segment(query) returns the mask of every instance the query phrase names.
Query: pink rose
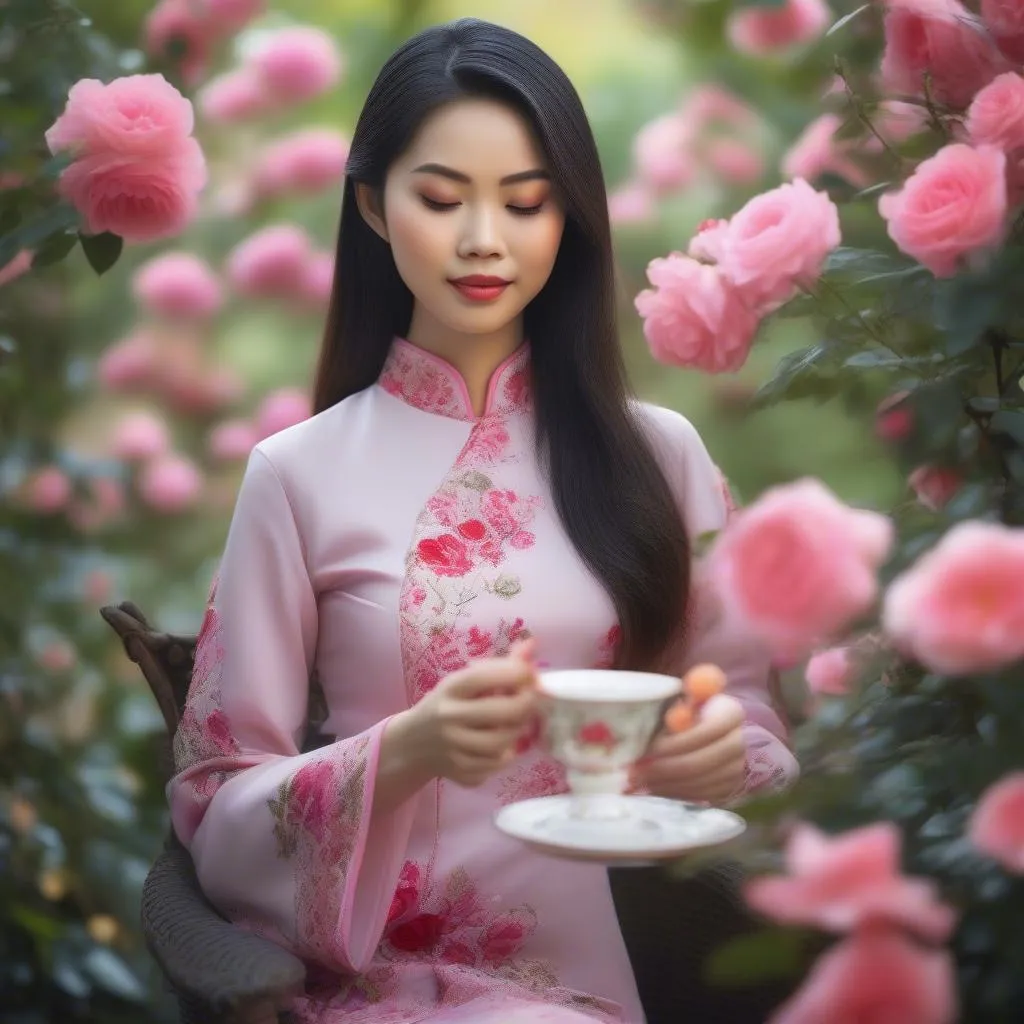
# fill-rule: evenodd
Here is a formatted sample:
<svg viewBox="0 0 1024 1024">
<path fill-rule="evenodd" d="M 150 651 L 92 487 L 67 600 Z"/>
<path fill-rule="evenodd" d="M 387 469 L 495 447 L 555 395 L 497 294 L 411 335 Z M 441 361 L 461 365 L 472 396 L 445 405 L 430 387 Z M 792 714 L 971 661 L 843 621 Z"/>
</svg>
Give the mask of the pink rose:
<svg viewBox="0 0 1024 1024">
<path fill-rule="evenodd" d="M 805 671 L 805 678 L 811 692 L 820 695 L 843 695 L 848 693 L 854 667 L 851 663 L 848 650 L 843 647 L 835 647 L 817 653 L 808 661 Z"/>
<path fill-rule="evenodd" d="M 929 93 L 935 100 L 959 109 L 966 107 L 976 92 L 1007 67 L 981 22 L 956 0 L 888 0 L 884 22 L 885 48 L 881 65 L 882 80 L 889 93 L 923 95 L 925 76 L 930 80 Z"/>
<path fill-rule="evenodd" d="M 691 257 L 701 262 L 716 264 L 720 261 L 724 252 L 728 237 L 729 222 L 724 219 L 707 219 L 700 224 L 688 247 L 687 254 Z"/>
<path fill-rule="evenodd" d="M 71 498 L 73 489 L 70 480 L 64 472 L 55 466 L 46 466 L 34 472 L 28 480 L 25 491 L 26 504 L 35 511 L 47 514 L 52 514 L 62 510 Z"/>
<path fill-rule="evenodd" d="M 721 86 L 713 83 L 702 83 L 688 93 L 682 111 L 683 116 L 691 125 L 694 132 L 699 132 L 712 125 L 719 125 L 741 129 L 756 127 L 760 119 L 756 111 L 744 101 L 734 94 Z"/>
<path fill-rule="evenodd" d="M 58 185 L 61 195 L 73 204 L 83 217 L 88 233 L 112 232 L 130 242 L 148 242 L 179 235 L 196 214 L 198 203 L 198 195 L 206 181 L 205 160 L 196 140 L 186 138 L 178 155 L 147 160 L 101 155 L 86 157 L 70 165 L 61 175 Z"/>
<path fill-rule="evenodd" d="M 82 79 L 71 87 L 64 111 L 44 135 L 51 153 L 72 150 L 78 155 L 96 155 L 154 158 L 177 156 L 194 129 L 193 105 L 159 73 L 118 78 L 106 84 L 94 79 Z"/>
<path fill-rule="evenodd" d="M 257 432 L 261 440 L 297 424 L 309 418 L 312 410 L 310 397 L 305 391 L 295 388 L 281 388 L 270 393 L 262 401 L 256 415 Z"/>
<path fill-rule="evenodd" d="M 0 268 L 0 287 L 1 287 L 22 276 L 31 269 L 33 257 L 32 253 L 26 250 L 21 250 L 10 261 Z"/>
<path fill-rule="evenodd" d="M 807 925 L 834 932 L 846 932 L 883 924 L 903 928 L 929 941 L 945 941 L 956 923 L 953 910 L 938 900 L 936 886 L 931 880 L 903 877 L 899 870 L 901 838 L 897 826 L 890 822 L 881 822 L 832 837 L 803 822 L 794 828 L 785 850 L 789 876 L 766 876 L 749 881 L 744 889 L 749 906 L 779 923 Z"/>
<path fill-rule="evenodd" d="M 128 390 L 145 386 L 152 382 L 157 362 L 157 348 L 154 338 L 146 331 L 138 331 L 105 349 L 97 364 L 97 379 L 102 386 L 111 391 Z"/>
<path fill-rule="evenodd" d="M 758 180 L 764 172 L 764 162 L 760 153 L 749 144 L 727 138 L 716 138 L 707 142 L 704 147 L 704 157 L 708 165 L 718 178 L 727 183 L 748 185 Z"/>
<path fill-rule="evenodd" d="M 316 252 L 310 256 L 304 267 L 300 289 L 301 298 L 306 302 L 316 307 L 325 307 L 329 303 L 333 288 L 335 272 L 335 258 L 332 252 Z"/>
<path fill-rule="evenodd" d="M 290 191 L 310 193 L 339 186 L 343 178 L 349 149 L 348 141 L 341 133 L 328 129 L 313 128 L 296 132 L 269 145 L 261 154 L 255 176 L 256 191 L 263 196 L 273 196 Z"/>
<path fill-rule="evenodd" d="M 737 51 L 755 56 L 761 56 L 813 41 L 824 33 L 832 19 L 832 14 L 824 0 L 786 0 L 781 6 L 741 8 L 732 12 L 727 20 L 726 31 L 730 42 Z"/>
<path fill-rule="evenodd" d="M 968 836 L 976 849 L 997 861 L 1014 874 L 1024 874 L 1024 772 L 1012 772 L 988 788 L 979 801 L 972 814 L 968 828 Z"/>
<path fill-rule="evenodd" d="M 217 312 L 224 301 L 219 281 L 205 261 L 194 255 L 183 251 L 164 254 L 148 261 L 137 270 L 132 281 L 135 298 L 149 311 L 163 316 L 205 318 Z"/>
<path fill-rule="evenodd" d="M 64 640 L 52 640 L 41 651 L 38 658 L 40 666 L 49 672 L 57 673 L 66 672 L 73 668 L 77 661 L 77 652 L 71 644 Z"/>
<path fill-rule="evenodd" d="M 203 482 L 200 472 L 191 461 L 180 455 L 166 454 L 150 462 L 143 468 L 138 481 L 138 488 L 141 499 L 154 510 L 165 513 L 180 512 L 194 505 L 201 494 Z"/>
<path fill-rule="evenodd" d="M 280 101 L 297 102 L 307 100 L 324 93 L 339 81 L 343 68 L 341 56 L 333 38 L 325 31 L 307 25 L 278 29 L 251 58 L 251 65 L 259 74 L 267 91 Z"/>
<path fill-rule="evenodd" d="M 633 158 L 638 181 L 647 186 L 657 193 L 663 193 L 680 189 L 691 183 L 695 175 L 695 166 L 691 148 L 694 134 L 690 123 L 679 114 L 673 112 L 659 117 L 641 127 L 633 142 Z"/>
<path fill-rule="evenodd" d="M 997 45 L 1005 57 L 1018 64 L 1024 63 L 1024 6 L 1017 0 L 981 0 L 980 11 L 982 19 L 996 41 Z"/>
<path fill-rule="evenodd" d="M 731 219 L 719 266 L 723 274 L 740 290 L 747 301 L 773 308 L 787 301 L 800 285 L 809 286 L 820 276 L 826 258 L 841 242 L 838 210 L 825 191 L 816 191 L 801 178 L 752 198 Z"/>
<path fill-rule="evenodd" d="M 674 254 L 664 258 L 656 258 L 648 265 L 647 276 L 654 289 L 643 290 L 635 297 L 635 307 L 644 321 L 643 331 L 655 360 L 671 365 L 694 367 L 710 373 L 733 372 L 745 365 L 760 319 L 718 267 L 703 264 L 687 256 Z"/>
<path fill-rule="evenodd" d="M 863 188 L 868 184 L 869 177 L 849 156 L 852 144 L 836 142 L 835 135 L 843 122 L 838 114 L 826 113 L 814 120 L 794 143 L 782 158 L 781 167 L 783 174 L 788 178 L 800 178 L 811 182 L 828 173 L 842 177 L 856 187 Z"/>
<path fill-rule="evenodd" d="M 217 123 L 227 123 L 245 120 L 267 113 L 273 105 L 273 101 L 262 80 L 252 68 L 244 67 L 220 75 L 210 80 L 198 94 L 197 101 L 202 115 L 209 121 Z"/>
<path fill-rule="evenodd" d="M 997 77 L 977 93 L 968 109 L 964 125 L 971 143 L 976 146 L 987 145 L 994 146 L 1009 155 L 1017 153 L 1024 148 L 1024 77 L 1015 72 L 1007 72 Z"/>
<path fill-rule="evenodd" d="M 952 958 L 947 952 L 927 949 L 909 941 L 897 933 L 879 930 L 856 935 L 834 946 L 821 956 L 801 988 L 771 1016 L 769 1024 L 861 1024 L 889 1022 L 904 1024 L 952 1024 L 957 1020 L 957 999 Z"/>
<path fill-rule="evenodd" d="M 756 502 L 737 512 L 716 539 L 710 554 L 711 574 L 723 602 L 781 658 L 800 657 L 813 646 L 835 635 L 870 607 L 878 594 L 877 570 L 887 557 L 893 538 L 893 525 L 886 516 L 845 506 L 819 480 L 805 479 L 768 489 Z"/>
<path fill-rule="evenodd" d="M 908 482 L 913 489 L 918 501 L 927 508 L 933 511 L 939 511 L 954 497 L 962 485 L 963 479 L 957 471 L 948 467 L 929 465 L 923 465 L 914 470 L 908 478 Z"/>
<path fill-rule="evenodd" d="M 206 13 L 209 21 L 222 33 L 234 33 L 243 28 L 251 21 L 265 10 L 266 4 L 265 0 L 205 0 Z"/>
<path fill-rule="evenodd" d="M 875 430 L 878 437 L 891 443 L 905 439 L 913 431 L 914 419 L 912 410 L 906 402 L 910 392 L 900 391 L 888 397 L 878 404 L 875 420 Z"/>
<path fill-rule="evenodd" d="M 956 674 L 998 669 L 1024 657 L 1024 590 L 1020 582 L 1024 575 L 1024 531 L 993 523 L 969 520 L 952 527 L 940 541 L 890 584 L 883 605 L 883 626 L 896 645 L 934 672 Z"/>
<path fill-rule="evenodd" d="M 244 420 L 229 420 L 219 424 L 211 431 L 207 446 L 212 457 L 220 461 L 237 461 L 247 458 L 259 439 L 257 428 Z"/>
<path fill-rule="evenodd" d="M 226 273 L 233 287 L 241 294 L 291 298 L 300 292 L 308 262 L 312 253 L 310 239 L 300 227 L 289 224 L 279 224 L 261 229 L 237 245 L 228 257 Z"/>
<path fill-rule="evenodd" d="M 149 55 L 159 60 L 171 60 L 179 65 L 185 84 L 194 85 L 205 74 L 210 55 L 211 27 L 205 20 L 201 7 L 192 0 L 160 0 L 146 18 L 143 31 L 143 45 Z"/>
<path fill-rule="evenodd" d="M 165 453 L 170 445 L 170 435 L 165 421 L 152 413 L 141 411 L 126 415 L 117 425 L 111 444 L 112 453 L 118 458 L 128 460 L 150 459 Z"/>
<path fill-rule="evenodd" d="M 638 181 L 629 181 L 610 192 L 608 197 L 609 205 L 609 216 L 612 223 L 618 225 L 644 223 L 650 221 L 654 213 L 654 203 L 652 194 L 644 184 Z"/>
<path fill-rule="evenodd" d="M 901 190 L 879 197 L 879 213 L 888 223 L 888 233 L 899 249 L 924 265 L 938 278 L 955 275 L 962 257 L 992 249 L 1000 244 L 1005 234 L 1007 210 L 1006 157 L 1000 150 L 989 146 L 975 148 L 958 143 L 945 146 L 918 166 Z"/>
</svg>

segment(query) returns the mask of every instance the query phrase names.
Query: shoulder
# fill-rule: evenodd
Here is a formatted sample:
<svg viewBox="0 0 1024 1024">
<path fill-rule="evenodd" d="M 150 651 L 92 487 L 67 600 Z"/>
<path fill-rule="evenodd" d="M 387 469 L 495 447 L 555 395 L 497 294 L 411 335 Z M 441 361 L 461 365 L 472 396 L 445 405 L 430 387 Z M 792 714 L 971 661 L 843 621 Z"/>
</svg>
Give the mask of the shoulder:
<svg viewBox="0 0 1024 1024">
<path fill-rule="evenodd" d="M 722 528 L 728 511 L 723 478 L 699 432 L 689 419 L 677 411 L 645 402 L 635 402 L 634 412 L 648 440 L 681 510 L 692 536 Z"/>
<path fill-rule="evenodd" d="M 328 461 L 337 462 L 345 440 L 353 436 L 351 427 L 365 409 L 368 401 L 368 391 L 362 391 L 301 422 L 274 434 L 258 443 L 254 450 L 254 462 L 263 461 L 277 476 L 286 490 L 298 487 L 321 476 Z"/>
</svg>

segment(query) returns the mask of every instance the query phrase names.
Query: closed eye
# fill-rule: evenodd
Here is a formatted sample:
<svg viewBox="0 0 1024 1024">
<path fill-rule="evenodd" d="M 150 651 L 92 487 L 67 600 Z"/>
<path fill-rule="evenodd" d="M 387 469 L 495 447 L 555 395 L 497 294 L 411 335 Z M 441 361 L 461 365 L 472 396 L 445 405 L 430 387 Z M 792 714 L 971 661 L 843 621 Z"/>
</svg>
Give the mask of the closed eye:
<svg viewBox="0 0 1024 1024">
<path fill-rule="evenodd" d="M 425 206 L 429 209 L 437 211 L 449 211 L 458 207 L 461 204 L 457 202 L 447 203 L 438 201 L 425 196 L 420 196 L 421 200 Z"/>
<path fill-rule="evenodd" d="M 544 207 L 544 203 L 542 202 L 535 205 L 526 207 L 510 204 L 507 208 L 516 215 L 525 216 L 532 216 L 540 213 Z"/>
</svg>

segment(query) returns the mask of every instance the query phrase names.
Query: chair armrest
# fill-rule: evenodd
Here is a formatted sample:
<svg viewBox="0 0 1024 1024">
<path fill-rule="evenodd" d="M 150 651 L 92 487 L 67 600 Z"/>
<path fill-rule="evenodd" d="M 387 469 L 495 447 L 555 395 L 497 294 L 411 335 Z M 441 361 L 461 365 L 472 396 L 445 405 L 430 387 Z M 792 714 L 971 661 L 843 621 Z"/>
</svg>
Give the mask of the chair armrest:
<svg viewBox="0 0 1024 1024">
<path fill-rule="evenodd" d="M 306 970 L 301 960 L 273 942 L 244 931 L 219 915 L 201 892 L 189 853 L 173 840 L 155 861 L 143 886 L 141 905 L 142 926 L 148 947 L 173 987 L 184 996 L 192 996 L 217 1009 L 240 1008 L 268 1003 L 276 1009 L 283 1009 L 291 997 L 302 993 Z"/>
</svg>

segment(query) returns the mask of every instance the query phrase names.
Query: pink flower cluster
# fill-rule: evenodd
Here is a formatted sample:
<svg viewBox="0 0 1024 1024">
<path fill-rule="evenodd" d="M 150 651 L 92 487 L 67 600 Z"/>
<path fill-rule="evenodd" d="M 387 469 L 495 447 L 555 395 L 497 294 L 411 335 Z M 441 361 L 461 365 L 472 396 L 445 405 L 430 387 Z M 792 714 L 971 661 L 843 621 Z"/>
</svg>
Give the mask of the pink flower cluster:
<svg viewBox="0 0 1024 1024">
<path fill-rule="evenodd" d="M 276 140 L 267 146 L 259 156 L 254 178 L 254 191 L 259 198 L 271 198 L 288 192 L 311 193 L 338 187 L 344 175 L 349 149 L 348 141 L 340 132 L 326 128 L 308 128 Z"/>
<path fill-rule="evenodd" d="M 651 261 L 646 274 L 654 288 L 640 292 L 634 303 L 644 322 L 644 333 L 655 359 L 668 364 L 693 367 L 712 373 L 735 371 L 744 365 L 761 319 L 817 280 L 828 255 L 841 241 L 838 210 L 826 193 L 816 191 L 800 179 L 752 198 L 728 221 L 707 221 L 692 240 L 687 254 L 677 253 Z"/>
<path fill-rule="evenodd" d="M 957 674 L 998 669 L 1024 658 L 1024 591 L 1019 583 L 1024 572 L 1024 529 L 977 521 L 966 521 L 951 528 L 940 541 L 891 583 L 884 598 L 882 624 L 895 646 L 934 672 Z"/>
<path fill-rule="evenodd" d="M 231 286 L 241 295 L 280 299 L 319 307 L 325 305 L 330 296 L 334 272 L 334 258 L 332 254 L 315 251 L 307 233 L 295 224 L 273 224 L 261 229 L 240 243 L 228 256 L 226 274 Z"/>
<path fill-rule="evenodd" d="M 1020 73 L 1024 55 L 1024 18 L 1019 4 L 1002 0 L 982 0 L 979 15 L 970 12 L 957 0 L 888 0 L 884 24 L 886 44 L 881 67 L 882 86 L 894 93 L 924 96 L 926 80 L 929 95 L 951 121 L 958 138 L 921 163 L 898 191 L 880 197 L 879 210 L 896 245 L 939 277 L 953 276 L 965 263 L 976 263 L 1005 241 L 1010 210 L 1024 195 L 1024 80 Z"/>
<path fill-rule="evenodd" d="M 275 30 L 260 41 L 242 64 L 209 81 L 197 97 L 201 112 L 209 121 L 226 122 L 244 120 L 307 101 L 328 91 L 340 81 L 344 70 L 343 58 L 333 38 L 323 30 L 310 26 L 298 25 Z"/>
<path fill-rule="evenodd" d="M 709 567 L 723 605 L 770 648 L 780 662 L 791 663 L 842 632 L 858 617 L 868 611 L 878 596 L 877 570 L 887 557 L 895 536 L 891 521 L 881 514 L 846 507 L 818 480 L 806 479 L 767 490 L 757 501 L 737 512 L 716 539 L 709 553 Z"/>
<path fill-rule="evenodd" d="M 782 52 L 818 39 L 828 27 L 832 19 L 832 13 L 824 0 L 786 0 L 782 5 L 742 7 L 733 11 L 726 24 L 726 32 L 730 42 L 737 51 L 753 56 L 762 56 Z"/>
<path fill-rule="evenodd" d="M 178 64 L 186 84 L 192 85 L 203 77 L 207 69 L 213 48 L 225 38 L 239 31 L 265 10 L 265 0 L 159 0 L 147 17 L 144 27 L 144 45 L 147 52 L 155 58 L 172 59 Z"/>
<path fill-rule="evenodd" d="M 894 824 L 885 821 L 830 838 L 806 823 L 795 826 L 785 851 L 789 876 L 764 877 L 748 883 L 745 896 L 752 907 L 774 920 L 788 924 L 807 925 L 848 936 L 819 959 L 801 989 L 771 1017 L 770 1024 L 852 1024 L 868 1020 L 913 1021 L 917 1024 L 954 1024 L 957 1004 L 952 956 L 933 946 L 949 938 L 955 923 L 954 911 L 938 899 L 937 891 L 930 880 L 905 877 L 900 872 L 900 833 Z"/>
<path fill-rule="evenodd" d="M 193 254 L 185 252 L 168 252 L 142 265 L 135 273 L 132 284 L 135 297 L 146 311 L 163 317 L 202 320 L 212 316 L 221 308 L 224 299 L 220 282 L 206 262 Z"/>
<path fill-rule="evenodd" d="M 745 185 L 757 181 L 765 171 L 757 137 L 762 128 L 761 118 L 751 107 L 720 86 L 705 84 L 690 92 L 679 109 L 667 112 L 643 126 L 634 140 L 631 176 L 609 195 L 609 212 L 614 223 L 636 223 L 651 220 L 657 199 L 691 185 L 703 168 L 716 180 Z"/>
<path fill-rule="evenodd" d="M 107 84 L 91 79 L 79 80 L 70 90 L 65 110 L 44 136 L 52 154 L 69 152 L 74 160 L 59 177 L 59 192 L 81 213 L 88 233 L 112 232 L 130 242 L 145 242 L 178 235 L 196 214 L 199 194 L 206 182 L 206 164 L 202 151 L 193 136 L 193 113 L 191 103 L 161 75 L 137 75 L 117 79 Z"/>
</svg>

